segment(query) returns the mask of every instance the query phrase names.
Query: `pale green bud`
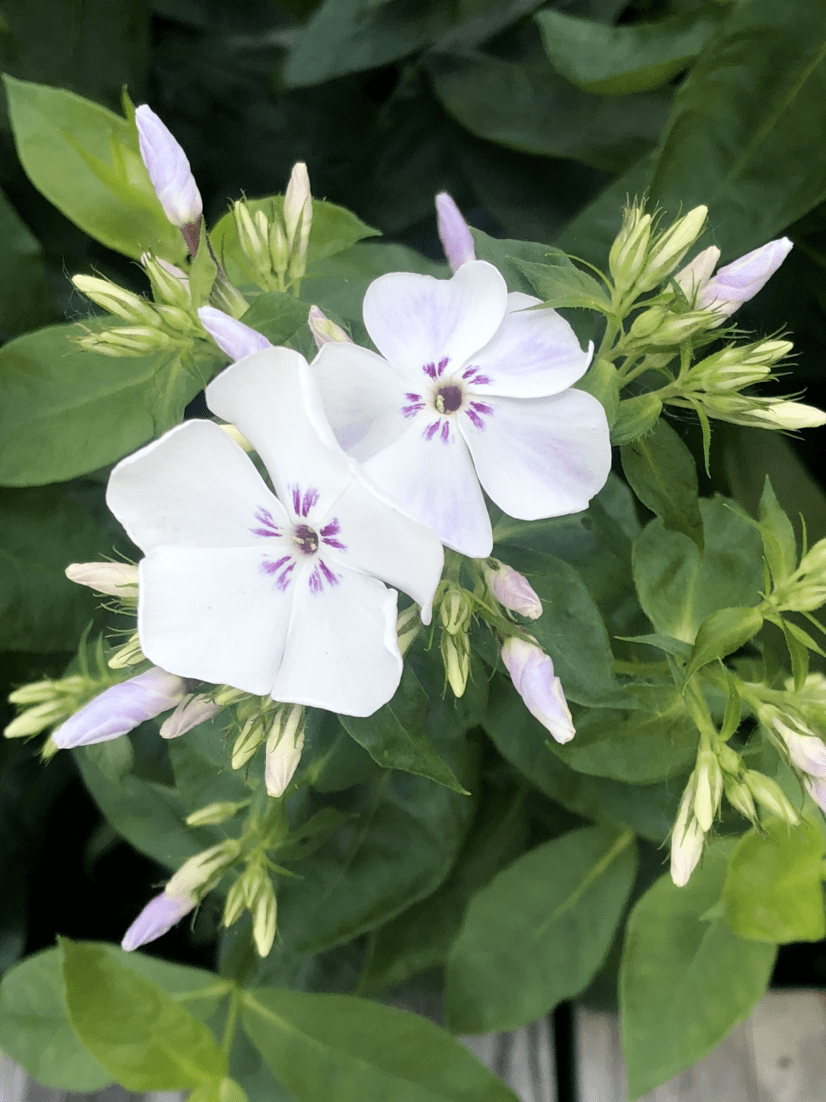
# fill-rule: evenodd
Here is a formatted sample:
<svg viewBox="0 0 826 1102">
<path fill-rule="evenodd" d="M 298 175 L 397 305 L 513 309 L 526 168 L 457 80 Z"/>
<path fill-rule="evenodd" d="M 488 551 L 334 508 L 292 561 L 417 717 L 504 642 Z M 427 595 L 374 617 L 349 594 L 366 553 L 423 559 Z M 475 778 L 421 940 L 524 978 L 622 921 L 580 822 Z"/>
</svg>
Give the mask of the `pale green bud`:
<svg viewBox="0 0 826 1102">
<path fill-rule="evenodd" d="M 90 682 L 87 678 L 75 675 L 57 680 L 47 679 L 21 686 L 10 693 L 8 697 L 10 702 L 19 705 L 39 704 L 53 701 L 60 697 L 70 697 L 74 699 L 76 695 L 84 693 L 88 689 Z"/>
<path fill-rule="evenodd" d="M 239 703 L 240 701 L 248 699 L 248 694 L 241 690 L 228 686 L 222 686 L 211 695 L 216 704 L 222 707 L 227 707 Z M 222 426 L 222 428 L 229 428 L 232 426 Z"/>
<path fill-rule="evenodd" d="M 267 274 L 271 269 L 268 241 L 266 232 L 262 238 L 259 226 L 255 222 L 248 205 L 245 201 L 237 200 L 233 206 L 233 214 L 240 243 L 243 253 L 258 272 Z"/>
<path fill-rule="evenodd" d="M 327 318 L 318 306 L 312 306 L 309 311 L 308 324 L 318 349 L 322 348 L 325 344 L 333 342 L 344 343 L 353 343 L 347 333 L 339 326 Z"/>
<path fill-rule="evenodd" d="M 445 630 L 441 637 L 441 650 L 447 679 L 454 694 L 458 699 L 464 694 L 470 672 L 470 645 L 466 634 L 452 634 Z"/>
<path fill-rule="evenodd" d="M 288 786 L 299 763 L 304 743 L 304 707 L 298 704 L 282 704 L 277 710 L 267 739 L 265 758 L 265 785 L 269 795 L 276 798 L 282 795 Z"/>
<path fill-rule="evenodd" d="M 723 743 L 717 747 L 717 759 L 722 770 L 726 773 L 736 776 L 739 774 L 741 762 L 739 754 L 729 746 Z"/>
<path fill-rule="evenodd" d="M 240 850 L 240 843 L 235 840 L 228 840 L 205 850 L 189 859 L 183 865 L 173 876 L 165 887 L 165 894 L 176 896 L 192 896 L 198 893 L 204 894 L 216 885 L 222 874 L 238 857 Z"/>
<path fill-rule="evenodd" d="M 271 226 L 268 239 L 269 254 L 273 270 L 283 279 L 286 273 L 290 260 L 290 248 L 285 231 L 280 219 L 274 218 Z"/>
<path fill-rule="evenodd" d="M 114 357 L 141 357 L 168 348 L 174 343 L 172 338 L 162 330 L 145 326 L 123 326 L 116 329 L 106 330 L 96 333 L 90 333 L 79 339 L 78 344 L 86 350 Z"/>
<path fill-rule="evenodd" d="M 266 725 L 261 715 L 256 715 L 245 723 L 235 741 L 231 757 L 231 768 L 239 769 L 246 765 L 266 738 Z"/>
<path fill-rule="evenodd" d="M 738 780 L 734 780 L 727 777 L 725 783 L 725 793 L 730 805 L 742 815 L 753 823 L 757 821 L 757 812 L 751 792 L 747 785 Z"/>
<path fill-rule="evenodd" d="M 72 277 L 72 284 L 93 302 L 109 312 L 129 322 L 153 326 L 157 324 L 157 317 L 154 307 L 143 298 L 105 279 L 80 274 Z"/>
<path fill-rule="evenodd" d="M 745 346 L 730 346 L 692 366 L 690 375 L 692 382 L 700 382 L 710 389 L 729 390 L 738 390 L 765 380 L 772 372 L 772 366 L 792 351 L 792 342 L 775 340 L 759 342 Z"/>
<path fill-rule="evenodd" d="M 404 657 L 421 630 L 422 626 L 419 607 L 414 604 L 398 615 L 397 622 L 397 628 L 398 644 L 401 655 Z"/>
<path fill-rule="evenodd" d="M 806 428 L 820 427 L 826 423 L 826 413 L 816 408 L 794 400 L 782 400 L 760 405 L 750 410 L 749 419 L 735 423 L 756 424 L 765 427 L 781 430 L 794 431 Z"/>
<path fill-rule="evenodd" d="M 138 633 L 136 631 L 125 644 L 115 650 L 108 660 L 107 665 L 112 669 L 123 669 L 144 661 L 145 657 L 141 649 Z"/>
<path fill-rule="evenodd" d="M 258 897 L 252 908 L 252 933 L 258 955 L 262 957 L 267 956 L 271 949 L 274 941 L 276 930 L 277 906 L 275 892 L 270 878 L 266 877 L 259 891 Z"/>
<path fill-rule="evenodd" d="M 231 886 L 227 895 L 222 920 L 222 924 L 226 927 L 233 925 L 241 916 L 246 907 L 245 895 L 243 885 L 244 873 Z"/>
<path fill-rule="evenodd" d="M 184 334 L 200 332 L 200 328 L 196 323 L 193 314 L 176 306 L 161 304 L 156 307 L 160 319 L 168 328 L 175 332 Z"/>
<path fill-rule="evenodd" d="M 671 876 L 675 886 L 682 887 L 687 883 L 702 854 L 704 843 L 704 834 L 693 811 L 694 787 L 693 777 L 683 794 L 671 838 Z"/>
<path fill-rule="evenodd" d="M 621 290 L 633 287 L 644 267 L 651 235 L 652 223 L 651 215 L 644 213 L 640 205 L 634 204 L 625 210 L 621 229 L 611 248 L 609 255 L 609 270 L 616 286 Z"/>
<path fill-rule="evenodd" d="M 679 314 L 671 311 L 667 307 L 657 306 L 645 311 L 634 320 L 628 335 L 628 340 L 637 344 L 660 347 L 678 344 L 708 327 L 708 316 L 702 312 L 695 312 Z"/>
<path fill-rule="evenodd" d="M 723 785 L 723 778 L 718 759 L 712 751 L 704 750 L 698 756 L 698 761 L 695 773 L 695 792 L 693 802 L 693 809 L 701 830 L 705 833 L 710 830 L 719 807 Z"/>
<path fill-rule="evenodd" d="M 56 725 L 72 714 L 73 709 L 70 701 L 64 698 L 63 702 L 53 701 L 41 703 L 27 709 L 21 713 L 5 727 L 4 734 L 6 738 L 28 737 L 39 733 L 48 727 Z"/>
<path fill-rule="evenodd" d="M 90 562 L 88 563 L 71 563 L 65 570 L 66 577 L 74 583 L 86 586 L 101 594 L 118 597 L 122 601 L 129 604 L 136 604 L 138 597 L 138 567 L 134 564 L 118 562 Z"/>
<path fill-rule="evenodd" d="M 439 611 L 442 624 L 445 630 L 452 635 L 466 632 L 472 618 L 473 602 L 471 595 L 460 586 L 451 584 L 445 592 L 440 602 Z"/>
<path fill-rule="evenodd" d="M 210 804 L 189 815 L 185 821 L 188 826 L 197 827 L 212 825 L 218 825 L 231 819 L 236 813 L 247 805 L 249 801 L 231 802 L 225 801 Z"/>
<path fill-rule="evenodd" d="M 652 289 L 664 281 L 674 270 L 688 251 L 696 242 L 704 230 L 707 214 L 707 207 L 701 204 L 679 219 L 668 229 L 656 237 L 649 250 L 646 263 L 636 287 L 639 293 Z"/>
<path fill-rule="evenodd" d="M 770 778 L 756 771 L 747 770 L 743 779 L 745 784 L 754 798 L 763 808 L 792 825 L 796 825 L 799 821 L 799 816 L 778 784 Z"/>
<path fill-rule="evenodd" d="M 175 306 L 183 310 L 191 310 L 192 305 L 187 274 L 178 267 L 148 253 L 144 253 L 141 257 L 141 262 L 150 281 L 156 300 Z"/>
<path fill-rule="evenodd" d="M 290 255 L 290 274 L 295 279 L 300 279 L 306 271 L 306 257 L 313 215 L 311 191 L 306 165 L 300 161 L 293 168 L 284 198 L 283 215 Z"/>
</svg>

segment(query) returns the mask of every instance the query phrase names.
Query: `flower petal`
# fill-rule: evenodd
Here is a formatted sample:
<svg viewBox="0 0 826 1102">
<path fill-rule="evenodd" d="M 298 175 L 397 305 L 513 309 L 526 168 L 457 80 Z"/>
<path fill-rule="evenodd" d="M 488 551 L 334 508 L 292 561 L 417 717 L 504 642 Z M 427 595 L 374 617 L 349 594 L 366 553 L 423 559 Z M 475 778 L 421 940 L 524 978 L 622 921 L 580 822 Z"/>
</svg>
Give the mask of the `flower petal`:
<svg viewBox="0 0 826 1102">
<path fill-rule="evenodd" d="M 492 551 L 492 530 L 486 506 L 466 443 L 454 428 L 445 442 L 440 432 L 427 439 L 421 417 L 395 443 L 366 462 L 364 468 L 369 477 L 409 512 L 430 526 L 446 545 L 472 557 L 485 557 Z"/>
<path fill-rule="evenodd" d="M 123 460 L 112 471 L 106 496 L 107 504 L 134 542 L 146 552 L 163 545 L 180 545 L 196 547 L 237 547 L 254 544 L 257 538 L 252 534 L 258 509 L 267 509 L 277 524 L 286 521 L 286 514 L 241 448 L 216 425 L 206 421 L 191 421 L 173 429 L 163 437 Z"/>
<path fill-rule="evenodd" d="M 272 689 L 273 699 L 314 706 L 349 715 L 369 716 L 392 697 L 401 678 L 402 664 L 396 637 L 396 593 L 375 579 L 344 570 L 336 584 L 326 585 L 317 593 L 302 585 L 296 591 L 294 610 L 282 666 Z"/>
<path fill-rule="evenodd" d="M 411 389 L 402 372 L 372 351 L 353 344 L 336 342 L 325 344 L 311 365 L 311 371 L 320 391 L 325 411 L 338 442 L 347 453 L 362 462 L 394 441 L 405 431 L 409 424 L 402 411 L 409 402 L 404 395 Z"/>
<path fill-rule="evenodd" d="M 480 369 L 479 373 L 491 381 L 478 389 L 480 393 L 520 397 L 542 397 L 558 393 L 569 387 L 583 375 L 589 366 L 593 352 L 592 343 L 584 352 L 570 324 L 552 309 L 535 310 L 530 308 L 539 304 L 541 300 L 521 293 L 513 293 L 508 296 L 508 311 L 497 332 L 487 344 L 472 356 L 468 364 Z"/>
<path fill-rule="evenodd" d="M 220 417 L 234 424 L 251 441 L 267 468 L 278 496 L 288 507 L 294 487 L 315 488 L 319 514 L 324 514 L 353 477 L 353 468 L 336 441 L 325 414 L 317 388 L 305 359 L 298 353 L 282 347 L 275 347 L 247 357 L 220 374 L 206 389 L 207 405 Z"/>
<path fill-rule="evenodd" d="M 443 567 L 443 549 L 438 537 L 430 527 L 405 514 L 388 496 L 362 476 L 353 482 L 335 505 L 336 518 L 340 520 L 346 551 L 329 550 L 329 557 L 345 566 L 377 577 L 410 595 L 422 608 L 422 620 L 429 624 L 432 601 Z"/>
<path fill-rule="evenodd" d="M 603 408 L 597 399 L 582 391 L 572 389 L 554 397 L 531 399 L 494 398 L 490 402 L 493 412 L 477 427 L 466 417 L 460 421 L 461 431 L 467 440 L 480 481 L 488 494 L 508 515 L 522 519 L 534 519 L 564 515 L 585 509 L 589 501 L 605 483 L 612 464 L 608 424 Z"/>
<path fill-rule="evenodd" d="M 507 306 L 507 290 L 504 278 L 493 266 L 483 260 L 464 263 L 449 281 L 414 273 L 390 273 L 380 277 L 368 287 L 363 304 L 364 323 L 379 352 L 408 376 L 419 377 L 425 364 L 435 364 L 447 357 L 455 367 L 464 362 L 492 338 L 504 317 Z"/>
<path fill-rule="evenodd" d="M 219 549 L 164 547 L 155 551 L 140 563 L 140 596 L 138 612 L 138 631 L 144 653 L 164 669 L 215 684 L 226 684 L 261 696 L 271 691 L 282 658 L 293 600 L 293 585 L 283 592 L 263 569 L 261 548 Z"/>
</svg>

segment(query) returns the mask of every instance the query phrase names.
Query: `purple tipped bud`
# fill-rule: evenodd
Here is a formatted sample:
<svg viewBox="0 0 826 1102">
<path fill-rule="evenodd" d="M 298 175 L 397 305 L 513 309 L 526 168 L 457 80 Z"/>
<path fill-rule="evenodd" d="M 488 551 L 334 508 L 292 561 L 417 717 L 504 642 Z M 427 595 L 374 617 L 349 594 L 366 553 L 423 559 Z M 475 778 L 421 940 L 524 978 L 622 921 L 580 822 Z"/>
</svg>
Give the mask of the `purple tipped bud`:
<svg viewBox="0 0 826 1102">
<path fill-rule="evenodd" d="M 334 342 L 354 343 L 344 330 L 326 317 L 319 307 L 311 306 L 308 317 L 308 325 L 319 350 L 327 343 Z"/>
<path fill-rule="evenodd" d="M 542 615 L 543 607 L 540 599 L 526 578 L 507 564 L 491 558 L 483 566 L 484 576 L 492 593 L 503 607 L 531 619 L 537 619 Z"/>
<path fill-rule="evenodd" d="M 448 264 L 454 273 L 465 263 L 475 260 L 475 247 L 469 227 L 451 196 L 443 191 L 436 196 L 435 201 L 437 212 L 438 232 Z"/>
<path fill-rule="evenodd" d="M 517 690 L 530 712 L 551 734 L 558 743 L 566 743 L 574 737 L 575 730 L 560 681 L 555 675 L 552 659 L 535 644 L 516 637 L 509 637 L 502 646 L 501 656 Z"/>
<path fill-rule="evenodd" d="M 222 706 L 200 695 L 187 695 L 177 706 L 170 716 L 165 719 L 160 729 L 160 737 L 167 739 L 176 738 L 212 718 L 222 710 Z"/>
<path fill-rule="evenodd" d="M 159 117 L 146 105 L 137 106 L 135 117 L 139 138 L 140 152 L 154 189 L 168 219 L 174 226 L 183 227 L 200 221 L 202 214 L 202 201 L 187 158 L 182 148 Z"/>
<path fill-rule="evenodd" d="M 197 900 L 193 895 L 172 895 L 164 892 L 150 900 L 127 930 L 121 942 L 122 950 L 131 951 L 158 938 L 167 932 L 195 907 Z"/>
<path fill-rule="evenodd" d="M 791 730 L 779 721 L 775 725 L 780 731 L 788 749 L 790 758 L 793 764 L 804 773 L 817 777 L 826 777 L 826 745 L 821 738 L 813 735 L 803 735 Z"/>
<path fill-rule="evenodd" d="M 84 706 L 53 733 L 52 740 L 58 748 L 65 749 L 107 741 L 128 733 L 144 721 L 154 718 L 177 705 L 187 693 L 186 681 L 155 666 L 142 674 L 107 689 Z"/>
<path fill-rule="evenodd" d="M 763 246 L 748 253 L 718 270 L 715 276 L 700 288 L 697 307 L 701 309 L 712 309 L 723 318 L 730 316 L 744 303 L 756 295 L 780 266 L 792 248 L 792 242 L 786 237 L 769 242 Z"/>
<path fill-rule="evenodd" d="M 221 350 L 235 362 L 249 355 L 272 347 L 271 342 L 260 333 L 220 310 L 207 306 L 198 309 L 198 316 L 204 328 Z"/>
</svg>

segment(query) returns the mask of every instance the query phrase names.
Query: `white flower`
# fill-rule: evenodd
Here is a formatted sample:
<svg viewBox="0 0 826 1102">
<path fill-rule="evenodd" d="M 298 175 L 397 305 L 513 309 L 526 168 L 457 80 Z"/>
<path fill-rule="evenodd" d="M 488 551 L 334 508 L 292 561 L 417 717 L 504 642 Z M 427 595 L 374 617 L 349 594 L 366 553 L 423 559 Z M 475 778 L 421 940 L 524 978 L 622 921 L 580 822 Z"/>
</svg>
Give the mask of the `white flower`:
<svg viewBox="0 0 826 1102">
<path fill-rule="evenodd" d="M 213 422 L 188 421 L 117 465 L 110 478 L 107 503 L 145 555 L 139 566 L 138 630 L 145 655 L 182 676 L 353 715 L 369 715 L 393 696 L 403 666 L 396 639 L 396 594 L 382 582 L 401 588 L 423 607 L 422 616 L 427 620 L 442 567 L 442 549 L 434 533 L 408 516 L 369 483 L 356 463 L 341 452 L 328 426 L 307 363 L 297 352 L 277 347 L 251 356 L 224 371 L 206 390 L 212 412 L 235 425 L 254 445 L 276 489 L 270 491 L 246 454 Z"/>
<path fill-rule="evenodd" d="M 609 429 L 602 405 L 589 394 L 568 388 L 586 371 L 593 350 L 582 351 L 570 325 L 551 309 L 530 310 L 539 300 L 523 294 L 508 294 L 504 278 L 485 261 L 468 261 L 448 281 L 412 273 L 392 273 L 375 280 L 367 290 L 363 309 L 365 325 L 380 354 L 350 344 L 328 343 L 312 364 L 332 427 L 344 449 L 364 463 L 366 472 L 385 490 L 434 529 L 447 545 L 474 558 L 489 556 L 493 535 L 481 487 L 509 515 L 528 520 L 581 511 L 604 483 L 610 469 Z"/>
<path fill-rule="evenodd" d="M 452 197 L 445 191 L 435 197 L 438 225 L 438 234 L 447 260 L 451 270 L 455 273 L 463 264 L 475 259 L 475 251 L 473 239 L 469 227 Z"/>
<path fill-rule="evenodd" d="M 198 223 L 202 214 L 202 201 L 187 158 L 182 148 L 162 121 L 146 104 L 136 107 L 135 115 L 141 155 L 156 194 L 163 207 L 165 215 L 174 226 L 182 227 Z"/>
<path fill-rule="evenodd" d="M 712 274 L 720 256 L 720 250 L 714 246 L 705 249 L 675 276 L 675 280 L 699 310 L 713 310 L 719 319 L 715 324 L 720 324 L 746 302 L 756 295 L 780 266 L 792 248 L 792 242 L 786 237 L 770 242 L 746 254 Z"/>
<path fill-rule="evenodd" d="M 156 667 L 119 684 L 110 687 L 90 701 L 53 732 L 52 741 L 62 750 L 111 740 L 129 732 L 146 720 L 152 719 L 176 706 L 188 692 L 186 682 L 180 677 Z"/>
<path fill-rule="evenodd" d="M 235 362 L 255 352 L 272 347 L 271 342 L 256 330 L 226 313 L 213 307 L 205 306 L 198 309 L 198 316 L 204 328 L 221 350 Z"/>
<path fill-rule="evenodd" d="M 559 678 L 555 676 L 552 659 L 535 644 L 516 637 L 509 637 L 502 646 L 501 656 L 517 691 L 531 713 L 551 734 L 556 741 L 564 744 L 574 737 L 575 729 Z"/>
</svg>

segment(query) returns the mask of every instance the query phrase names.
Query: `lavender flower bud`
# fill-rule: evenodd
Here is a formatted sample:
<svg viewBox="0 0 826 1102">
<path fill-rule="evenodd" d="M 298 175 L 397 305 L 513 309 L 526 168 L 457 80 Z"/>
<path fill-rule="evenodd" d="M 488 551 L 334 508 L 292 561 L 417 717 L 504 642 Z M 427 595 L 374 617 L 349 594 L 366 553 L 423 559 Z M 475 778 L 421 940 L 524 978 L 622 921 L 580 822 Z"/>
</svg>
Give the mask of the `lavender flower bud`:
<svg viewBox="0 0 826 1102">
<path fill-rule="evenodd" d="M 202 214 L 202 201 L 187 158 L 182 148 L 159 117 L 146 104 L 136 107 L 135 118 L 139 138 L 140 152 L 156 194 L 163 207 L 165 215 L 172 224 L 180 228 L 200 222 Z"/>
<path fill-rule="evenodd" d="M 543 607 L 540 599 L 526 578 L 507 564 L 495 559 L 488 559 L 482 567 L 486 582 L 494 596 L 502 606 L 530 619 L 537 619 L 542 615 Z"/>
<path fill-rule="evenodd" d="M 559 678 L 555 676 L 552 659 L 535 644 L 519 637 L 509 637 L 502 646 L 501 656 L 517 690 L 530 712 L 550 733 L 557 742 L 566 743 L 574 737 L 575 729 Z"/>
<path fill-rule="evenodd" d="M 155 666 L 146 672 L 107 689 L 84 706 L 54 732 L 52 739 L 59 748 L 64 749 L 111 740 L 129 732 L 140 724 L 176 706 L 186 693 L 186 681 Z"/>
<path fill-rule="evenodd" d="M 443 191 L 436 196 L 435 201 L 437 212 L 438 232 L 448 264 L 454 273 L 465 263 L 475 259 L 475 247 L 469 227 L 451 196 Z"/>
<path fill-rule="evenodd" d="M 198 308 L 198 316 L 204 328 L 221 350 L 235 362 L 249 355 L 272 347 L 271 342 L 264 336 L 242 322 L 221 311 L 209 306 Z"/>
<path fill-rule="evenodd" d="M 722 319 L 729 317 L 744 303 L 756 295 L 780 266 L 792 248 L 792 242 L 786 237 L 770 242 L 748 253 L 722 268 L 700 288 L 697 303 L 697 308 L 713 310 Z"/>
<path fill-rule="evenodd" d="M 187 894 L 174 895 L 164 892 L 150 900 L 127 930 L 121 942 L 121 947 L 126 951 L 131 951 L 158 938 L 167 932 L 195 907 L 197 901 L 194 896 Z"/>
</svg>

